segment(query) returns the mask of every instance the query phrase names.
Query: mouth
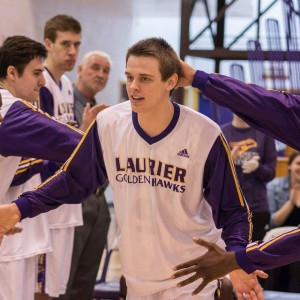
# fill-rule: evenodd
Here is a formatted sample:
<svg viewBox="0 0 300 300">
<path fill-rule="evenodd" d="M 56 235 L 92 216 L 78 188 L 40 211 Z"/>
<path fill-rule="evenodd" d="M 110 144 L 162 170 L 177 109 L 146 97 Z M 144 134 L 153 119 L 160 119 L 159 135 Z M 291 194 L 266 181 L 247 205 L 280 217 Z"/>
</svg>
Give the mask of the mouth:
<svg viewBox="0 0 300 300">
<path fill-rule="evenodd" d="M 135 96 L 131 96 L 131 100 L 139 102 L 140 101 L 144 99 L 143 97 Z"/>
</svg>

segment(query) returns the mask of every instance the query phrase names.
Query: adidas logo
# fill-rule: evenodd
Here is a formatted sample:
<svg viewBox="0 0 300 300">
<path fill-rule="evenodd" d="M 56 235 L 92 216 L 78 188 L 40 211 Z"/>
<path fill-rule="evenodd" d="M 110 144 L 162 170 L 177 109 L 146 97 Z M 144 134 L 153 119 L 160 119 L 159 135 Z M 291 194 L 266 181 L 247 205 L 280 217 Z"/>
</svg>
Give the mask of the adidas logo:
<svg viewBox="0 0 300 300">
<path fill-rule="evenodd" d="M 190 157 L 187 151 L 187 149 L 186 149 L 179 151 L 177 154 L 178 156 L 182 156 L 188 158 Z"/>
</svg>

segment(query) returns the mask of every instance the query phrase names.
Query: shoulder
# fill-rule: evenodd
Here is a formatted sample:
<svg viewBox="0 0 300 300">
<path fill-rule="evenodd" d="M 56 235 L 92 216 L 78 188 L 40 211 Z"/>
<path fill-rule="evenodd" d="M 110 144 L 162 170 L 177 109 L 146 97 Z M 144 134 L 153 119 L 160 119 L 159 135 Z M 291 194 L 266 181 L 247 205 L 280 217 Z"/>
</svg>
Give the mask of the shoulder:
<svg viewBox="0 0 300 300">
<path fill-rule="evenodd" d="M 206 116 L 192 109 L 182 105 L 179 105 L 180 109 L 180 118 L 181 126 L 186 126 L 186 128 L 191 134 L 192 132 L 196 135 L 212 136 L 212 135 L 216 137 L 218 135 L 222 132 L 218 124 Z"/>
<path fill-rule="evenodd" d="M 2 117 L 6 117 L 5 116 L 7 112 L 11 107 L 14 103 L 21 103 L 18 98 L 16 98 L 10 93 L 6 90 L 2 89 L 1 88 L 0 93 L 2 104 L 0 108 L 0 113 Z"/>
<path fill-rule="evenodd" d="M 110 123 L 118 121 L 125 118 L 131 118 L 132 112 L 131 108 L 130 101 L 126 101 L 109 107 L 100 112 L 97 116 L 97 122 L 106 123 Z"/>
<path fill-rule="evenodd" d="M 283 177 L 277 177 L 272 180 L 267 184 L 267 188 L 271 190 L 279 189 L 277 190 L 283 190 L 284 188 L 288 188 L 289 182 L 289 177 L 287 176 Z"/>
</svg>

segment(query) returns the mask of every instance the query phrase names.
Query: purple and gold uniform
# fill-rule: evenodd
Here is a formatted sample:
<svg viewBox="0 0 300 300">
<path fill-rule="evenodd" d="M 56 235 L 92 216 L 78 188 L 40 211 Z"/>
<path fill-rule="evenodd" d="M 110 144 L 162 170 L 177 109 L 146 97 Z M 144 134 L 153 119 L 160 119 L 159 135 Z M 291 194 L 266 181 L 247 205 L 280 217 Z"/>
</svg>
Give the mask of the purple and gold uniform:
<svg viewBox="0 0 300 300">
<path fill-rule="evenodd" d="M 148 295 L 175 286 L 179 279 L 171 279 L 173 266 L 196 257 L 203 252 L 192 240 L 192 236 L 204 236 L 224 247 L 224 240 L 228 250 L 236 251 L 245 248 L 251 236 L 250 213 L 239 187 L 228 147 L 219 127 L 208 118 L 188 108 L 174 103 L 174 115 L 168 127 L 159 136 L 149 137 L 140 127 L 137 114 L 131 111 L 130 101 L 128 101 L 102 111 L 87 132 L 76 150 L 68 161 L 58 173 L 33 192 L 24 193 L 16 202 L 21 212 L 22 218 L 31 217 L 59 206 L 63 203 L 72 203 L 84 199 L 108 178 L 113 190 L 117 222 L 119 227 L 118 238 L 122 263 L 122 271 L 126 278 L 130 293 L 136 295 Z M 216 287 L 215 282 L 201 293 L 202 299 L 211 299 Z"/>
<path fill-rule="evenodd" d="M 17 195 L 26 190 L 30 190 L 38 185 L 40 181 L 37 174 L 24 184 L 21 182 L 16 182 L 17 186 L 10 188 L 14 175 L 18 169 L 18 165 L 23 155 L 43 158 L 57 161 L 62 163 L 66 161 L 82 137 L 82 133 L 69 127 L 59 123 L 46 114 L 27 102 L 14 97 L 6 90 L 0 89 L 1 102 L 0 113 L 3 119 L 0 124 L 0 179 L 1 183 L 0 188 L 0 195 L 1 203 L 9 203 Z M 0 250 L 1 278 L 4 278 L 8 282 L 2 286 L 0 293 L 0 299 L 33 299 L 34 295 L 36 280 L 35 275 L 35 256 L 37 253 L 46 252 L 50 250 L 48 227 L 43 216 L 33 223 L 25 222 L 20 225 L 23 229 L 23 232 L 19 234 L 5 237 Z M 24 171 L 26 163 L 24 163 L 19 171 Z M 27 280 L 24 282 L 24 273 Z M 13 288 L 18 284 L 18 289 Z"/>
<path fill-rule="evenodd" d="M 253 127 L 291 146 L 296 149 L 300 150 L 300 141 L 299 137 L 300 125 L 300 96 L 272 90 L 268 90 L 252 84 L 247 84 L 235 79 L 226 76 L 215 74 L 208 74 L 201 71 L 197 71 L 194 77 L 192 86 L 200 89 L 206 97 L 218 104 L 228 108 Z M 241 268 L 250 273 L 257 269 L 265 270 L 285 265 L 300 259 L 300 230 L 299 228 L 283 234 L 267 242 L 261 244 L 257 242 L 249 245 L 246 250 L 237 251 L 236 258 Z"/>
</svg>

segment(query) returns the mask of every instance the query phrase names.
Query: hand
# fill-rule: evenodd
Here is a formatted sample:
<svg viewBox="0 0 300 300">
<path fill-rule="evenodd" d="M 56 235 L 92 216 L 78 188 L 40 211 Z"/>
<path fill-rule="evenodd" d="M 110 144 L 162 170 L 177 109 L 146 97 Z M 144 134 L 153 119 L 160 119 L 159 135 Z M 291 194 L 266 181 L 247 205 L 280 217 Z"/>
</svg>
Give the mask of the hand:
<svg viewBox="0 0 300 300">
<path fill-rule="evenodd" d="M 179 286 L 184 286 L 193 282 L 201 278 L 204 280 L 201 283 L 198 288 L 193 291 L 192 295 L 198 294 L 208 283 L 214 280 L 222 277 L 234 270 L 240 268 L 236 261 L 234 252 L 227 252 L 216 244 L 214 243 L 208 242 L 201 239 L 193 238 L 194 242 L 201 246 L 203 246 L 209 250 L 203 255 L 197 258 L 178 265 L 174 269 L 174 271 L 179 271 L 173 274 L 172 278 L 177 278 L 186 275 L 194 273 L 192 276 L 184 280 L 177 285 Z"/>
<path fill-rule="evenodd" d="M 240 269 L 241 270 L 236 270 L 230 273 L 230 278 L 232 282 L 238 300 L 250 299 L 253 300 L 263 300 L 264 298 L 263 292 L 261 287 L 259 283 L 258 282 L 256 274 L 257 274 L 261 277 L 266 278 L 269 276 L 267 274 L 261 271 L 255 273 L 249 274 Z"/>
<path fill-rule="evenodd" d="M 8 204 L 0 205 L 0 246 L 2 241 L 5 234 L 9 233 L 10 230 L 20 221 L 21 215 L 19 210 L 16 204 L 12 203 L 13 204 Z"/>
<path fill-rule="evenodd" d="M 98 104 L 92 107 L 91 107 L 89 103 L 87 103 L 83 112 L 82 123 L 83 124 L 79 127 L 82 131 L 86 131 L 87 129 L 94 120 L 100 111 L 104 110 L 104 109 L 109 107 L 109 105 L 103 104 Z"/>
<path fill-rule="evenodd" d="M 22 232 L 23 228 L 14 226 L 14 227 L 8 230 L 5 234 L 6 235 L 14 235 L 14 234 Z"/>
<path fill-rule="evenodd" d="M 249 174 L 253 172 L 257 169 L 259 165 L 259 161 L 260 157 L 258 156 L 253 156 L 250 160 L 246 161 L 242 166 L 242 172 L 246 174 Z"/>
<path fill-rule="evenodd" d="M 181 87 L 190 86 L 192 83 L 194 76 L 196 72 L 190 65 L 186 63 L 182 60 L 180 60 L 181 66 L 181 68 L 178 80 L 176 87 Z"/>
<path fill-rule="evenodd" d="M 290 191 L 290 198 L 292 202 L 296 207 L 300 207 L 300 184 L 297 184 L 297 183 L 293 185 Z"/>
<path fill-rule="evenodd" d="M 240 150 L 240 146 L 238 145 L 236 145 L 232 148 L 231 153 L 232 157 L 235 162 L 237 158 L 238 158 Z"/>
<path fill-rule="evenodd" d="M 79 126 L 78 122 L 75 120 L 71 120 L 66 123 L 67 124 L 76 128 L 80 127 Z"/>
</svg>

